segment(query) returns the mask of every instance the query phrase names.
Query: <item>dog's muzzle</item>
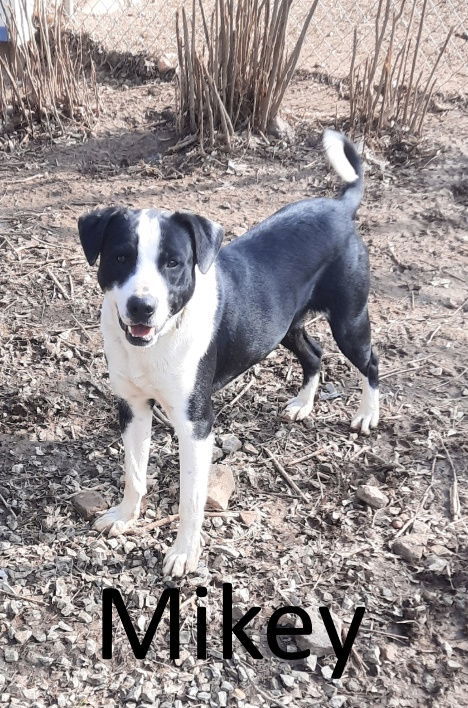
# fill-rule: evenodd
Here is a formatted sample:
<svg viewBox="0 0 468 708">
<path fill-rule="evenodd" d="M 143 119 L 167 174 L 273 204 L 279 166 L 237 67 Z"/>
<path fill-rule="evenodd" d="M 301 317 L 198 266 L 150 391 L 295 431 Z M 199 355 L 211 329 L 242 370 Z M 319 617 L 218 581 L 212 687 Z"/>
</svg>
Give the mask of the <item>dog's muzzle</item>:
<svg viewBox="0 0 468 708">
<path fill-rule="evenodd" d="M 120 327 L 124 332 L 128 342 L 135 346 L 147 346 L 152 343 L 157 333 L 155 327 L 143 324 L 134 324 L 126 325 L 122 320 L 119 313 L 117 313 Z"/>
</svg>

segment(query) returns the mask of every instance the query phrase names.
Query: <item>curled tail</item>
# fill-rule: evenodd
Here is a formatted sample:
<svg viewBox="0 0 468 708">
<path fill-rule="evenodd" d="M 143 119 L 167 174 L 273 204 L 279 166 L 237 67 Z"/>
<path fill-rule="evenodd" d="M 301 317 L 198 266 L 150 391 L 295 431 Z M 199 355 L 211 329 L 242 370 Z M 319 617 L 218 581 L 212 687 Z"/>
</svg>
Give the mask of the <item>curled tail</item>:
<svg viewBox="0 0 468 708">
<path fill-rule="evenodd" d="M 354 216 L 361 201 L 363 190 L 363 169 L 362 162 L 353 143 L 346 137 L 342 134 L 330 129 L 324 131 L 323 141 L 323 145 L 330 163 L 342 180 L 346 183 L 340 198 L 349 208 Z"/>
</svg>

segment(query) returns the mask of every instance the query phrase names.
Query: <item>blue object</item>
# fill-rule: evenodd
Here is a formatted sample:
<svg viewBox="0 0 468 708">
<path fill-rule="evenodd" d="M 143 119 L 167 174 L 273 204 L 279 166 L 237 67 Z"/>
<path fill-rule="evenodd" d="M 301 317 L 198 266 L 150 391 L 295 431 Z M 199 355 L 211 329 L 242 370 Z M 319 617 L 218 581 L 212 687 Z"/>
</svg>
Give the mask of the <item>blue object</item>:
<svg viewBox="0 0 468 708">
<path fill-rule="evenodd" d="M 0 42 L 8 42 L 9 40 L 8 28 L 5 26 L 0 26 Z"/>
</svg>

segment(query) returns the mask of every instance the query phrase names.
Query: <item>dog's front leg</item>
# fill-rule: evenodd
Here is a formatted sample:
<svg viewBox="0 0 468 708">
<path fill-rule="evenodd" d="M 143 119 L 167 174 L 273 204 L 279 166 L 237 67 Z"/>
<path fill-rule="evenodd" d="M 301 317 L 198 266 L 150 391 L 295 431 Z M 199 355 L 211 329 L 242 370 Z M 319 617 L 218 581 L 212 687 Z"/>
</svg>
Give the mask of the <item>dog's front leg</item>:
<svg viewBox="0 0 468 708">
<path fill-rule="evenodd" d="M 150 447 L 152 414 L 151 405 L 147 400 L 133 400 L 129 402 L 120 399 L 119 404 L 119 419 L 125 453 L 125 483 L 123 499 L 117 506 L 111 508 L 96 520 L 94 527 L 100 531 L 107 530 L 110 537 L 125 533 L 129 527 L 139 516 L 142 497 L 146 492 L 146 475 Z"/>
<path fill-rule="evenodd" d="M 179 577 L 196 569 L 202 546 L 201 532 L 207 495 L 208 480 L 212 456 L 213 444 L 211 403 L 208 414 L 201 420 L 194 422 L 185 421 L 175 425 L 179 443 L 180 469 L 180 500 L 179 507 L 180 521 L 178 533 L 174 545 L 170 548 L 165 557 L 163 569 L 164 574 Z"/>
</svg>

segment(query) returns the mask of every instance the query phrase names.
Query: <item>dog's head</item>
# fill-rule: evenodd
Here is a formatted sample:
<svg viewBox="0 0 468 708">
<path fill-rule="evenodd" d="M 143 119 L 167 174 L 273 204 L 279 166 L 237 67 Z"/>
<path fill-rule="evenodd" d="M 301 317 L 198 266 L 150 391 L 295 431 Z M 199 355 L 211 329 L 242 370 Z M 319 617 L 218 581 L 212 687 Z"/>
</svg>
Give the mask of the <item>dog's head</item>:
<svg viewBox="0 0 468 708">
<path fill-rule="evenodd" d="M 116 306 L 120 324 L 124 330 L 128 341 L 135 346 L 148 346 L 156 341 L 158 335 L 172 317 L 182 310 L 191 298 L 195 288 L 197 268 L 204 275 L 214 262 L 223 238 L 223 230 L 217 223 L 191 213 L 153 210 L 138 210 L 110 207 L 92 212 L 81 217 L 78 222 L 80 239 L 87 260 L 93 266 L 99 256 L 98 281 L 102 290 L 110 294 Z"/>
</svg>

